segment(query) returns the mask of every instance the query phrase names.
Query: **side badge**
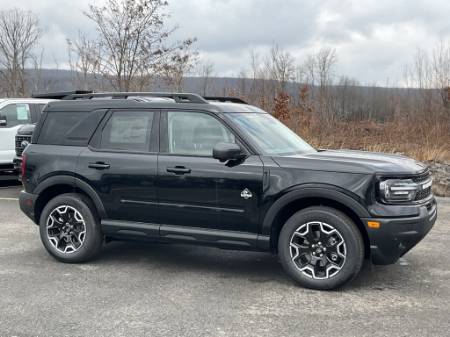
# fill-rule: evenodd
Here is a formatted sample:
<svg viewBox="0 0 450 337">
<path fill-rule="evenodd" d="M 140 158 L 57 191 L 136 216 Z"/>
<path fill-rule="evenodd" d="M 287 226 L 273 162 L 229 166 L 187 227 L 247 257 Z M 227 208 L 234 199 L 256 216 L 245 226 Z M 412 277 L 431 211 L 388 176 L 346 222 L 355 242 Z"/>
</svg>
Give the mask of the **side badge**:
<svg viewBox="0 0 450 337">
<path fill-rule="evenodd" d="M 252 194 L 246 187 L 241 193 L 241 197 L 247 200 L 247 199 L 252 198 L 253 195 Z"/>
</svg>

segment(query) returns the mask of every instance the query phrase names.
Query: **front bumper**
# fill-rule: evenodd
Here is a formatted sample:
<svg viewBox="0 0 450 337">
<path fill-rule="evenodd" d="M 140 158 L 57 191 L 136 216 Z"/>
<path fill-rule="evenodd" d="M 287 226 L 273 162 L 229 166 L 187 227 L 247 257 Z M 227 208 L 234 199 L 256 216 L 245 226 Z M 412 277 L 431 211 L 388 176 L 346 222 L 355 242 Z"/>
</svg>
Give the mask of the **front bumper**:
<svg viewBox="0 0 450 337">
<path fill-rule="evenodd" d="M 371 221 L 378 221 L 382 225 L 377 229 L 367 228 L 370 244 L 371 259 L 373 263 L 382 265 L 394 263 L 411 249 L 426 236 L 433 226 L 437 217 L 437 204 L 434 198 L 433 198 L 425 204 L 419 207 L 419 215 L 411 217 L 375 218 L 363 219 L 364 223 Z"/>
<path fill-rule="evenodd" d="M 38 223 L 38 219 L 36 219 L 35 212 L 35 206 L 38 195 L 29 193 L 22 191 L 19 196 L 19 204 L 20 208 L 25 215 L 27 215 L 31 220 L 37 224 Z"/>
</svg>

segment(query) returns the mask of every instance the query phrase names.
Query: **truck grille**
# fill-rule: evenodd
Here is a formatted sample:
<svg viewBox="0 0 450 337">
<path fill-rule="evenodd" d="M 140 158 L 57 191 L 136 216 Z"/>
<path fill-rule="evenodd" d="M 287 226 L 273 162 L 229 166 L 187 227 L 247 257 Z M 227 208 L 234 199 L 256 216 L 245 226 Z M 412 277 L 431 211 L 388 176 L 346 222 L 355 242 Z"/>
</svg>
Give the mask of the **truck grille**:
<svg viewBox="0 0 450 337">
<path fill-rule="evenodd" d="M 419 201 L 425 199 L 430 196 L 431 192 L 431 187 L 426 188 L 416 193 L 415 201 Z"/>
<path fill-rule="evenodd" d="M 21 157 L 24 150 L 26 146 L 22 146 L 22 143 L 25 141 L 29 143 L 31 143 L 31 136 L 23 136 L 17 135 L 15 138 L 15 147 L 16 155 L 19 157 Z"/>
<path fill-rule="evenodd" d="M 431 186 L 430 186 L 425 189 L 421 190 L 416 194 L 415 201 L 419 201 L 423 200 L 427 198 L 431 195 L 432 191 L 431 190 Z M 431 175 L 430 171 L 427 170 L 427 171 L 411 179 L 415 182 L 418 183 L 424 183 L 431 179 Z"/>
</svg>

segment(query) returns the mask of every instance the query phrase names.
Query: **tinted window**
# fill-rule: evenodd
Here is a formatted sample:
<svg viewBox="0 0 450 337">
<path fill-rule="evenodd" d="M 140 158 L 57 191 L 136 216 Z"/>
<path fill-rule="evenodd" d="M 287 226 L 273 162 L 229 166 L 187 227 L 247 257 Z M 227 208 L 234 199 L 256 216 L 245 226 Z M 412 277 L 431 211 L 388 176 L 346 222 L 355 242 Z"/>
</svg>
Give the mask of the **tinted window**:
<svg viewBox="0 0 450 337">
<path fill-rule="evenodd" d="M 0 120 L 6 121 L 6 127 L 11 127 L 23 124 L 27 124 L 31 122 L 30 108 L 28 104 L 9 104 L 0 109 Z"/>
<path fill-rule="evenodd" d="M 266 113 L 230 113 L 226 115 L 233 120 L 245 133 L 266 155 L 291 155 L 314 151 L 314 148 L 307 143 L 277 119 Z"/>
<path fill-rule="evenodd" d="M 235 136 L 217 119 L 205 113 L 189 112 L 168 112 L 168 143 L 169 153 L 187 155 L 212 156 L 213 147 L 219 142 L 235 143 Z"/>
<path fill-rule="evenodd" d="M 101 149 L 136 151 L 141 152 L 148 152 L 150 147 L 150 135 L 153 121 L 154 113 L 150 111 L 118 111 L 113 113 L 111 117 L 103 129 L 100 144 Z"/>
<path fill-rule="evenodd" d="M 41 129 L 38 140 L 38 143 L 43 144 L 47 144 L 77 146 L 86 146 L 100 121 L 106 113 L 105 109 L 92 112 L 48 112 Z"/>
</svg>

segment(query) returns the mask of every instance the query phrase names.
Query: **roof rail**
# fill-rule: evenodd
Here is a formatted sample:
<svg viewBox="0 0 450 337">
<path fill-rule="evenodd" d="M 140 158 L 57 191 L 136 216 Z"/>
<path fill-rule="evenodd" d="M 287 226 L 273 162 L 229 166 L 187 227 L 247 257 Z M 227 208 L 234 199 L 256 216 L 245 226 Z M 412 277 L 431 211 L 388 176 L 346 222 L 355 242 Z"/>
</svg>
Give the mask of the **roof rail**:
<svg viewBox="0 0 450 337">
<path fill-rule="evenodd" d="M 205 99 L 200 96 L 196 94 L 188 93 L 178 93 L 156 92 L 116 92 L 94 93 L 90 92 L 92 93 L 74 94 L 68 95 L 61 99 L 68 100 L 98 99 L 109 99 L 107 98 L 116 99 L 127 99 L 130 97 L 152 97 L 169 98 L 173 99 L 176 103 L 197 103 L 204 104 L 208 103 Z"/>
<path fill-rule="evenodd" d="M 40 94 L 36 94 L 32 95 L 32 98 L 49 99 L 63 99 L 68 96 L 73 95 L 84 94 L 88 94 L 93 93 L 93 91 L 81 90 L 76 90 L 74 91 L 59 92 Z"/>
<path fill-rule="evenodd" d="M 248 104 L 247 102 L 239 98 L 235 97 L 231 97 L 213 96 L 204 96 L 206 97 L 202 97 L 207 101 L 226 102 L 244 104 Z"/>
</svg>

